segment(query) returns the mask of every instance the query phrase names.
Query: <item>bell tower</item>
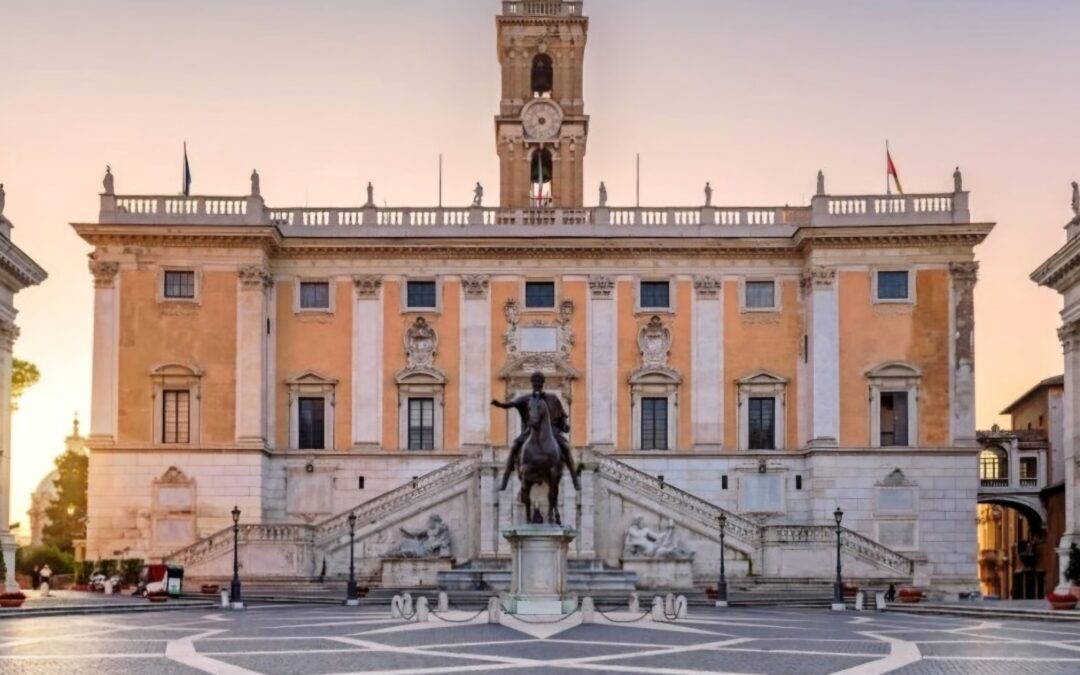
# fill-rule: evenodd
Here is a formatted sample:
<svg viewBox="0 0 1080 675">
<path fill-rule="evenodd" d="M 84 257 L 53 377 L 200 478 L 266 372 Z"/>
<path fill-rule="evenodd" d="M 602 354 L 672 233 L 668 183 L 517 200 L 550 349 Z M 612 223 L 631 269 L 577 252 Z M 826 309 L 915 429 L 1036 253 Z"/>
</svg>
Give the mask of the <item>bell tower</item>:
<svg viewBox="0 0 1080 675">
<path fill-rule="evenodd" d="M 583 170 L 586 151 L 589 119 L 584 111 L 583 90 L 583 67 L 589 20 L 583 16 L 583 0 L 504 0 L 502 14 L 497 18 L 498 54 L 502 70 L 502 97 L 496 121 L 496 136 L 501 168 L 501 206 L 505 208 L 580 208 L 584 205 Z"/>
</svg>

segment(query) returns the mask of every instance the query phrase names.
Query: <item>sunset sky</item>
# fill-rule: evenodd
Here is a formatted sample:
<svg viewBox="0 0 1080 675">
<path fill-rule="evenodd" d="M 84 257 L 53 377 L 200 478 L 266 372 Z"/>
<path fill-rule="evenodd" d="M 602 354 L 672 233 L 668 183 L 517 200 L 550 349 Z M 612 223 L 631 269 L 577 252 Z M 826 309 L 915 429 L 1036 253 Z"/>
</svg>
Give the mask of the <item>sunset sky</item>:
<svg viewBox="0 0 1080 675">
<path fill-rule="evenodd" d="M 0 7 L 0 171 L 15 242 L 50 272 L 49 281 L 16 297 L 22 334 L 14 353 L 39 365 L 43 380 L 21 400 L 13 425 L 13 520 L 26 524 L 30 493 L 61 451 L 74 412 L 89 421 L 93 289 L 82 243 L 68 223 L 96 220 L 101 177 L 110 163 L 120 194 L 175 194 L 180 188 L 182 142 L 187 140 L 196 194 L 246 194 L 251 169 L 258 168 L 269 205 L 360 205 L 369 179 L 380 205 L 430 205 L 437 200 L 437 157 L 444 153 L 446 204 L 467 205 L 477 179 L 498 195 L 493 119 L 500 94 L 493 18 L 502 5 L 496 0 L 6 0 Z M 886 138 L 908 192 L 950 191 L 953 168 L 961 165 L 975 219 L 999 223 L 977 255 L 983 266 L 977 292 L 977 409 L 980 428 L 999 422 L 998 411 L 1038 380 L 1062 371 L 1057 294 L 1029 282 L 1029 273 L 1064 243 L 1071 181 L 1080 178 L 1080 93 L 1076 41 L 1080 4 L 1074 0 L 662 0 L 585 0 L 591 23 L 586 63 L 586 108 L 592 119 L 585 177 L 589 193 L 604 180 L 613 206 L 634 203 L 634 154 L 641 152 L 643 205 L 700 205 L 704 183 L 711 180 L 717 205 L 807 205 L 820 168 L 833 195 L 884 192 Z"/>
</svg>

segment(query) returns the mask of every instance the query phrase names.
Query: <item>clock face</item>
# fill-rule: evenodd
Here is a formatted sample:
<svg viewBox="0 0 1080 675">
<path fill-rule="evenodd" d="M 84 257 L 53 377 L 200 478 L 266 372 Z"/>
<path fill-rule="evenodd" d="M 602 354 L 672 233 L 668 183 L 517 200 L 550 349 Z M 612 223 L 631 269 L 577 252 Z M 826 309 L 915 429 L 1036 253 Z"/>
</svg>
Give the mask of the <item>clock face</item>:
<svg viewBox="0 0 1080 675">
<path fill-rule="evenodd" d="M 538 100 L 529 103 L 524 109 L 522 115 L 523 125 L 528 138 L 538 140 L 551 140 L 557 137 L 561 127 L 563 116 L 561 109 L 556 103 L 548 100 Z"/>
</svg>

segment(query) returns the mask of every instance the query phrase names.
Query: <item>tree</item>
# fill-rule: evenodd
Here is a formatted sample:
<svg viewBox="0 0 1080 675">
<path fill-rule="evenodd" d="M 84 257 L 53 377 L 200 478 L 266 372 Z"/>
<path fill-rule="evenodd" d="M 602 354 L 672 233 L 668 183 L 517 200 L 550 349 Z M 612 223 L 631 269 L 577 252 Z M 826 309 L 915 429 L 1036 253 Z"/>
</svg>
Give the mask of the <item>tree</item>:
<svg viewBox="0 0 1080 675">
<path fill-rule="evenodd" d="M 17 358 L 13 358 L 12 362 L 11 403 L 13 411 L 18 408 L 18 400 L 22 395 L 28 389 L 38 382 L 40 378 L 40 372 L 34 363 Z"/>
<path fill-rule="evenodd" d="M 70 449 L 54 460 L 59 475 L 54 481 L 56 495 L 47 507 L 45 512 L 49 522 L 43 529 L 42 543 L 47 546 L 51 545 L 63 551 L 73 551 L 73 540 L 86 538 L 86 526 L 88 478 L 88 457 L 84 454 Z"/>
</svg>

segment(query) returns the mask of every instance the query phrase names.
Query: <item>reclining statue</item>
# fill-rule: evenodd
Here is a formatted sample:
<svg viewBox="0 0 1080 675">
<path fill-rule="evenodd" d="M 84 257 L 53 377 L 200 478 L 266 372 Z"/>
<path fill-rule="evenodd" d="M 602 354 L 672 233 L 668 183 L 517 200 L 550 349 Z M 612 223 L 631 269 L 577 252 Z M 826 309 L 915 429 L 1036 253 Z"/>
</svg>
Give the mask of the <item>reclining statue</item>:
<svg viewBox="0 0 1080 675">
<path fill-rule="evenodd" d="M 449 528 L 438 514 L 433 514 L 429 517 L 426 530 L 411 532 L 405 528 L 399 528 L 405 538 L 397 542 L 383 557 L 388 558 L 451 558 L 451 542 Z"/>
</svg>

